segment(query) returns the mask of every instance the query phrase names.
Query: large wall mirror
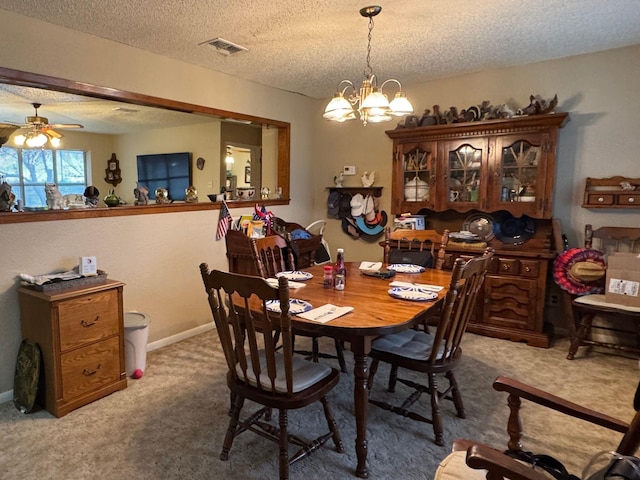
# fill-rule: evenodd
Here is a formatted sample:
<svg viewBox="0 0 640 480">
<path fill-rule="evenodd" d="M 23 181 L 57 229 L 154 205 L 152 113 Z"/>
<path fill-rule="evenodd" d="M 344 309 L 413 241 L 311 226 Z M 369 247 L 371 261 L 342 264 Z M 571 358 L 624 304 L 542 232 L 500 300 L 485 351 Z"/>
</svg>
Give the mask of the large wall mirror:
<svg viewBox="0 0 640 480">
<path fill-rule="evenodd" d="M 158 155 L 189 151 L 192 161 L 192 182 L 198 193 L 199 205 L 180 205 L 178 201 L 165 207 L 215 208 L 207 196 L 226 193 L 226 200 L 239 206 L 256 200 L 279 203 L 289 200 L 290 124 L 284 122 L 231 112 L 41 75 L 0 68 L 0 122 L 25 123 L 27 117 L 36 115 L 32 103 L 41 104 L 37 116 L 47 117 L 52 124 L 81 124 L 84 128 L 62 128 L 57 131 L 63 135 L 57 148 L 87 151 L 89 170 L 88 183 L 97 187 L 103 195 L 113 188 L 127 205 L 134 205 L 134 189 L 138 186 L 137 157 L 141 155 Z M 110 184 L 105 172 L 113 162 L 114 154 L 118 161 L 120 182 Z M 6 139 L 5 146 L 15 147 L 14 136 L 23 133 L 22 128 Z M 5 214 L 0 223 L 8 223 Z M 253 189 L 253 197 L 247 198 Z"/>
</svg>

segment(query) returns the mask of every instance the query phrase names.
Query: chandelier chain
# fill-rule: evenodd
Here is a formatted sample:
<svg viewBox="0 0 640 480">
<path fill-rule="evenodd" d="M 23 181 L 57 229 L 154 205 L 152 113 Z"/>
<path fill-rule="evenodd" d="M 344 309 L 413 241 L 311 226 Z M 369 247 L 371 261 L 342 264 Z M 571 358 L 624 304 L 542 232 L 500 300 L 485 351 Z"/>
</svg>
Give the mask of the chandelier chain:
<svg viewBox="0 0 640 480">
<path fill-rule="evenodd" d="M 371 48 L 372 32 L 374 24 L 373 17 L 369 17 L 368 34 L 368 41 L 366 61 L 366 68 L 364 71 L 365 78 L 369 79 L 373 74 L 373 70 L 370 63 L 371 52 Z"/>
</svg>

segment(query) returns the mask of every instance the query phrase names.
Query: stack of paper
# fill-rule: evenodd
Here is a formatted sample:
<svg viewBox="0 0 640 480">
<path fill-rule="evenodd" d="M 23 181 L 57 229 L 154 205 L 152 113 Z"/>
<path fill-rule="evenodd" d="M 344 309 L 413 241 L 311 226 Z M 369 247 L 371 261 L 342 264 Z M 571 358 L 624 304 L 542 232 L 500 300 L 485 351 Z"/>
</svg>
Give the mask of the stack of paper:
<svg viewBox="0 0 640 480">
<path fill-rule="evenodd" d="M 359 267 L 360 270 L 375 271 L 379 271 L 382 267 L 382 262 L 366 262 L 362 261 Z"/>
<path fill-rule="evenodd" d="M 289 289 L 296 289 L 301 288 L 306 286 L 306 284 L 301 282 L 297 282 L 289 280 L 288 283 Z M 269 283 L 269 285 L 275 288 L 279 287 L 278 279 L 276 278 L 269 278 L 265 280 Z"/>
<path fill-rule="evenodd" d="M 305 319 L 322 323 L 325 323 L 342 316 L 354 310 L 354 307 L 345 306 L 341 307 L 330 304 L 327 304 L 322 306 L 297 315 L 298 316 Z"/>
</svg>

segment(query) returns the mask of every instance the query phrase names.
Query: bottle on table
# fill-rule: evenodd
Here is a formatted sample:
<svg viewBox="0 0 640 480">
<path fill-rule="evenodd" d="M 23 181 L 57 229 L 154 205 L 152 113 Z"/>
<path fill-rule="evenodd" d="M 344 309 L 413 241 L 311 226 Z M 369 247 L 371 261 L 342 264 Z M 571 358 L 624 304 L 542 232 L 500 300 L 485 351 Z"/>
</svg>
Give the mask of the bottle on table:
<svg viewBox="0 0 640 480">
<path fill-rule="evenodd" d="M 343 287 L 339 289 L 344 289 L 344 285 L 346 280 L 346 270 L 344 258 L 344 250 L 341 248 L 337 248 L 337 258 L 334 267 L 334 273 L 336 287 L 338 289 L 338 283 L 336 281 L 340 275 L 341 281 L 341 287 Z"/>
<path fill-rule="evenodd" d="M 333 288 L 334 284 L 334 271 L 333 266 L 328 265 L 324 267 L 324 271 L 323 284 L 324 288 Z"/>
</svg>

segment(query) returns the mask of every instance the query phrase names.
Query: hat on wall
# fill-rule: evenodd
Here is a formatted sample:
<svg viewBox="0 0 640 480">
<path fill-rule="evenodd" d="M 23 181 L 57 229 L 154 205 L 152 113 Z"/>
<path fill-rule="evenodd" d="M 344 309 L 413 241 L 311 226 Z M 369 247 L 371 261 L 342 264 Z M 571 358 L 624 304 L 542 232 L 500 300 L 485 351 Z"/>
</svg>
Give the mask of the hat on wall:
<svg viewBox="0 0 640 480">
<path fill-rule="evenodd" d="M 339 207 L 338 218 L 343 219 L 350 216 L 351 212 L 351 208 L 350 203 L 352 199 L 351 194 L 346 192 L 340 192 Z"/>
<path fill-rule="evenodd" d="M 376 236 L 383 232 L 387 221 L 387 217 L 386 212 L 382 211 L 380 213 L 380 223 L 374 225 L 366 223 L 365 217 L 361 216 L 355 219 L 356 224 L 359 230 L 363 233 L 370 236 Z"/>
<path fill-rule="evenodd" d="M 363 214 L 364 200 L 362 194 L 358 193 L 352 197 L 350 202 L 351 212 L 351 217 L 355 217 L 359 216 Z"/>
<path fill-rule="evenodd" d="M 363 214 L 365 218 L 366 222 L 370 223 L 374 222 L 376 216 L 376 212 L 373 197 L 369 194 L 364 199 Z"/>
<path fill-rule="evenodd" d="M 604 254 L 598 250 L 582 248 L 572 248 L 563 252 L 557 256 L 554 262 L 553 275 L 555 283 L 562 289 L 573 295 L 580 295 L 604 293 L 603 282 L 605 274 L 605 263 Z"/>
<path fill-rule="evenodd" d="M 327 211 L 329 217 L 334 217 L 334 218 L 338 216 L 339 208 L 339 203 L 340 197 L 339 193 L 334 191 L 330 193 L 328 198 L 327 205 L 328 210 Z"/>
<path fill-rule="evenodd" d="M 360 237 L 360 231 L 357 226 L 355 220 L 351 217 L 347 216 L 342 219 L 342 226 L 343 232 L 352 237 L 356 239 Z"/>
</svg>

